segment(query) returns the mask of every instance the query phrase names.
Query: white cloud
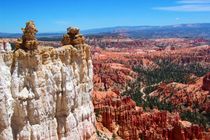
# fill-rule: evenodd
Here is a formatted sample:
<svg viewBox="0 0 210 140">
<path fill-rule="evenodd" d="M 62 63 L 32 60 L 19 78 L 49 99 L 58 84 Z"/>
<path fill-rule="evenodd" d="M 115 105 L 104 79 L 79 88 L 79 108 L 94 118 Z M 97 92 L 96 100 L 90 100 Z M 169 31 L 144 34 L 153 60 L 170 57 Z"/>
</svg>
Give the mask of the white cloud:
<svg viewBox="0 0 210 140">
<path fill-rule="evenodd" d="M 182 5 L 178 6 L 174 6 L 162 7 L 153 8 L 157 10 L 174 11 L 187 12 L 207 12 L 209 11 L 210 13 L 210 5 Z"/>
<path fill-rule="evenodd" d="M 203 4 L 210 3 L 210 0 L 180 0 L 176 3 L 187 4 Z"/>
<path fill-rule="evenodd" d="M 210 0 L 177 0 L 176 3 L 178 4 L 170 6 L 160 7 L 152 8 L 157 10 L 172 11 L 188 12 L 210 12 Z"/>
</svg>

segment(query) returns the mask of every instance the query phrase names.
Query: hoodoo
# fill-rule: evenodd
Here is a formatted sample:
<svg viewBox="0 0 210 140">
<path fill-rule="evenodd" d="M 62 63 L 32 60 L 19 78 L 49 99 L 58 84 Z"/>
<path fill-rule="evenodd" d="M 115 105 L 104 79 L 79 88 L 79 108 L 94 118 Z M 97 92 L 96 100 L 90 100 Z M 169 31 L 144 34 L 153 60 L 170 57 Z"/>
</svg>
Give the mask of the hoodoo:
<svg viewBox="0 0 210 140">
<path fill-rule="evenodd" d="M 23 37 L 17 44 L 18 49 L 13 53 L 1 53 L 0 56 L 0 102 L 0 140 L 18 140 L 41 139 L 74 140 L 72 139 L 81 140 L 96 139 L 95 120 L 94 108 L 92 103 L 91 94 L 93 90 L 93 84 L 92 80 L 93 74 L 93 68 L 90 53 L 90 47 L 82 41 L 82 44 L 74 42 L 71 46 L 71 44 L 57 48 L 49 47 L 38 47 L 38 43 L 35 37 L 37 31 L 32 21 L 26 23 L 26 27 L 23 31 Z M 28 51 L 30 50 L 37 50 L 35 51 Z"/>
<path fill-rule="evenodd" d="M 83 35 L 80 34 L 80 30 L 79 29 L 74 27 L 71 27 L 67 29 L 67 35 L 66 33 L 63 37 L 62 44 L 65 45 L 74 45 L 83 44 L 85 43 L 85 39 Z"/>
<path fill-rule="evenodd" d="M 35 25 L 33 21 L 29 21 L 26 23 L 26 27 L 24 28 L 22 28 L 23 34 L 22 38 L 19 38 L 16 43 L 16 49 L 19 49 L 20 48 L 24 50 L 33 50 L 37 49 L 38 43 L 37 39 L 36 38 L 36 34 L 38 31 L 35 26 Z"/>
</svg>

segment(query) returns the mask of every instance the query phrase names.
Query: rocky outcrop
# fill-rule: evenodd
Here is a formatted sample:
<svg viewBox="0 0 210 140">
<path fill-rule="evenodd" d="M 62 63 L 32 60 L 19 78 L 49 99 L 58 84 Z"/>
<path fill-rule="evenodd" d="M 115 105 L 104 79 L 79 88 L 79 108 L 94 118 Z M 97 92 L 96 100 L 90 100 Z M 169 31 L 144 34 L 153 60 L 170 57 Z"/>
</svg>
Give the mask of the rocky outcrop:
<svg viewBox="0 0 210 140">
<path fill-rule="evenodd" d="M 26 50 L 33 50 L 37 49 L 39 43 L 38 42 L 36 38 L 36 34 L 38 31 L 35 26 L 34 22 L 32 21 L 30 21 L 26 23 L 26 27 L 22 29 L 23 33 L 23 34 L 22 38 L 18 39 L 16 43 L 16 49 L 20 49 L 19 48 Z"/>
<path fill-rule="evenodd" d="M 90 47 L 85 44 L 78 44 L 75 46 L 69 45 L 58 48 L 38 48 L 33 51 L 24 51 L 23 49 L 19 49 L 14 53 L 8 53 L 0 54 L 0 65 L 1 63 L 0 72 L 0 122 L 0 139 L 5 140 L 9 140 L 13 139 L 22 140 L 33 139 L 31 140 L 42 139 L 56 139 L 69 140 L 74 139 L 78 140 L 83 139 L 96 139 L 95 120 L 94 110 L 91 98 L 91 94 L 93 89 L 92 76 L 93 78 L 93 69 L 90 52 Z"/>
<path fill-rule="evenodd" d="M 64 35 L 62 40 L 62 44 L 65 45 L 74 45 L 83 44 L 85 43 L 85 39 L 83 35 L 80 34 L 80 30 L 77 28 L 76 28 L 71 27 L 67 29 L 67 34 Z"/>
<path fill-rule="evenodd" d="M 198 139 L 209 139 L 209 134 L 206 133 L 203 128 L 197 125 L 192 124 L 186 121 L 181 121 L 178 113 L 170 113 L 166 111 L 162 111 L 154 110 L 150 112 L 144 112 L 141 107 L 136 107 L 135 102 L 128 97 L 123 97 L 117 96 L 111 92 L 105 93 L 105 97 L 97 95 L 103 93 L 96 93 L 93 95 L 94 99 L 94 103 L 97 120 L 97 127 L 100 132 L 104 132 L 107 128 L 112 134 L 113 132 L 112 139 L 114 134 L 115 137 L 121 136 L 120 137 L 125 140 L 137 140 L 141 139 L 150 140 L 162 139 L 175 140 Z M 104 133 L 109 134 L 108 131 Z M 105 127 L 103 129 L 102 125 Z"/>
</svg>

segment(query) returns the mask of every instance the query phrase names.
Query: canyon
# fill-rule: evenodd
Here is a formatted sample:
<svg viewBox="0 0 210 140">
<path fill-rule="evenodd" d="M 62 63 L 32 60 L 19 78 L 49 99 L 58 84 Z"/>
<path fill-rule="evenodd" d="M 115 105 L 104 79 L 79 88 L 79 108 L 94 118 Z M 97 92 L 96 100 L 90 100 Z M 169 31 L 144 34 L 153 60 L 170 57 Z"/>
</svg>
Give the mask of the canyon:
<svg viewBox="0 0 210 140">
<path fill-rule="evenodd" d="M 95 110 L 97 123 L 96 124 L 99 135 L 105 139 L 123 139 L 128 140 L 149 139 L 167 139 L 171 140 L 200 139 L 210 140 L 210 135 L 209 130 L 198 124 L 181 119 L 183 110 L 193 112 L 193 105 L 196 103 L 199 107 L 201 111 L 209 112 L 209 96 L 208 91 L 210 86 L 208 82 L 208 73 L 206 76 L 200 77 L 192 73 L 186 74 L 189 81 L 187 84 L 171 81 L 169 80 L 167 84 L 163 81 L 149 85 L 148 84 L 144 75 L 143 71 L 156 71 L 162 67 L 160 64 L 165 61 L 178 66 L 186 66 L 191 65 L 198 69 L 197 64 L 201 65 L 209 70 L 210 55 L 209 51 L 210 47 L 206 45 L 197 46 L 197 41 L 194 45 L 193 41 L 188 41 L 184 39 L 160 39 L 156 41 L 165 46 L 160 48 L 149 45 L 150 41 L 144 41 L 144 44 L 133 41 L 126 38 L 116 39 L 98 39 L 89 40 L 92 48 L 94 71 L 94 85 L 93 102 Z M 165 101 L 169 104 L 178 105 L 184 104 L 187 108 L 174 111 L 171 112 L 154 106 L 153 110 L 148 107 L 144 107 L 147 101 L 140 100 L 140 98 L 144 98 L 144 96 L 140 96 L 141 90 L 145 90 L 149 87 L 154 85 L 155 89 L 149 95 L 151 97 L 157 97 L 159 102 Z M 124 96 L 124 92 L 131 90 L 130 94 Z M 136 68 L 140 68 L 144 70 L 139 72 L 134 69 Z M 132 90 L 139 86 L 142 87 L 137 90 Z M 138 100 L 144 104 L 139 105 Z M 145 100 L 147 100 L 148 95 L 145 95 Z M 166 74 L 174 71 L 168 71 Z M 155 74 L 153 79 L 157 78 Z M 148 47 L 144 45 L 148 43 Z M 170 47 L 172 43 L 174 46 Z M 203 71 L 201 69 L 197 71 Z M 171 86 L 173 90 L 169 88 Z M 173 94 L 171 97 L 171 91 Z M 174 79 L 179 79 L 178 77 Z M 131 84 L 136 82 L 136 84 Z"/>
<path fill-rule="evenodd" d="M 112 140 L 110 139 L 137 140 L 141 139 L 150 140 L 184 140 L 189 139 L 210 140 L 210 133 L 208 117 L 210 101 L 209 98 L 209 88 L 210 48 L 207 44 L 206 40 L 177 38 L 147 39 L 134 39 L 120 36 L 116 38 L 99 37 L 94 38 L 88 37 L 85 39 L 80 33 L 78 28 L 68 28 L 61 42 L 55 41 L 37 41 L 34 36 L 16 41 L 16 39 L 7 39 L 12 44 L 17 44 L 16 52 L 8 51 L 1 52 L 0 61 L 2 65 L 0 72 L 2 76 L 0 79 L 1 106 L 0 139 L 69 139 Z M 202 116 L 193 116 L 196 117 L 203 117 L 206 119 L 194 118 L 195 120 L 187 118 L 189 114 L 197 114 Z M 36 35 L 36 29 L 32 32 Z M 35 25 L 30 25 L 32 29 Z M 90 46 L 85 43 L 86 41 Z"/>
</svg>

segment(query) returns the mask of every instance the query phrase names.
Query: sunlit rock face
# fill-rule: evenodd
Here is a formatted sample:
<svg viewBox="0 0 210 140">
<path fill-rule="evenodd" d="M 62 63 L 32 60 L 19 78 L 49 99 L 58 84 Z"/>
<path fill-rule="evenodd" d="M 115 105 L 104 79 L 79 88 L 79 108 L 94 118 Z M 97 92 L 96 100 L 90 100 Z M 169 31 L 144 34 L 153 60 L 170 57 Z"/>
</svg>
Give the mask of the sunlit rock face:
<svg viewBox="0 0 210 140">
<path fill-rule="evenodd" d="M 90 47 L 85 44 L 77 44 L 76 46 L 68 45 L 56 49 L 52 48 L 39 48 L 33 51 L 26 52 L 20 48 L 14 53 L 8 53 L 0 54 L 0 124 L 0 140 L 8 140 L 17 139 L 22 140 L 55 139 L 70 140 L 72 139 L 77 140 L 96 139 L 95 120 L 94 110 L 92 102 L 91 95 L 93 89 L 93 85 L 92 81 L 93 73 L 92 63 L 90 53 Z"/>
</svg>

